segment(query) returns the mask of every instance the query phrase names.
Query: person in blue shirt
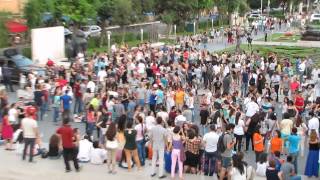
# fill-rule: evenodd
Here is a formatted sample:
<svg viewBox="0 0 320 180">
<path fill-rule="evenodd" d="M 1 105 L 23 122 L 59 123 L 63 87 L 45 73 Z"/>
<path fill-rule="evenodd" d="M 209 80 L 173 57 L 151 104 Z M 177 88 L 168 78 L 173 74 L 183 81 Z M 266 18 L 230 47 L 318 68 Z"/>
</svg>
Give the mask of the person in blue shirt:
<svg viewBox="0 0 320 180">
<path fill-rule="evenodd" d="M 293 163 L 295 168 L 295 172 L 297 172 L 297 162 L 298 164 L 297 160 L 299 152 L 299 146 L 301 138 L 297 134 L 297 128 L 295 127 L 293 127 L 292 130 L 291 136 L 290 134 L 288 138 L 289 146 L 289 153 L 293 158 Z"/>
<path fill-rule="evenodd" d="M 156 100 L 156 104 L 159 105 L 163 104 L 164 98 L 164 93 L 161 88 L 161 86 L 156 92 L 157 99 Z"/>
<path fill-rule="evenodd" d="M 156 106 L 157 100 L 157 95 L 155 89 L 154 89 L 153 89 L 150 95 L 149 102 L 150 110 L 154 112 L 155 113 Z M 155 86 L 153 87 L 155 88 Z"/>
<path fill-rule="evenodd" d="M 63 113 L 68 116 L 69 116 L 70 109 L 71 107 L 72 98 L 69 94 L 68 96 L 69 90 L 66 90 L 64 95 L 60 97 L 61 104 L 62 108 L 61 108 Z"/>
</svg>

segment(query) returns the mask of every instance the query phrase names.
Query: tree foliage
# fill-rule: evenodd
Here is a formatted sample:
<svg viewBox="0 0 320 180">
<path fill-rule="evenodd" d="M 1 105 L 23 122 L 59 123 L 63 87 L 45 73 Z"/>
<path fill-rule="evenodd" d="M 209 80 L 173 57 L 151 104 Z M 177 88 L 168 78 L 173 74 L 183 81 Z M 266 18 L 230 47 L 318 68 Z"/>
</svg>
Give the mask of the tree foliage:
<svg viewBox="0 0 320 180">
<path fill-rule="evenodd" d="M 24 18 L 27 19 L 27 23 L 28 27 L 32 28 L 37 27 L 41 25 L 41 17 L 44 10 L 42 4 L 41 0 L 29 0 L 27 4 L 25 5 L 24 10 Z"/>
<path fill-rule="evenodd" d="M 189 1 L 181 0 L 156 0 L 155 3 L 155 9 L 156 13 L 160 16 L 160 19 L 166 23 L 171 24 L 181 24 L 186 21 L 190 20 L 193 16 L 197 9 L 197 5 L 198 1 L 196 0 L 187 0 Z"/>
<path fill-rule="evenodd" d="M 59 11 L 59 14 L 64 15 L 69 17 L 77 24 L 83 24 L 87 22 L 88 20 L 88 18 L 95 18 L 97 14 L 97 12 L 95 6 L 96 4 L 97 6 L 98 2 L 94 0 L 55 0 L 55 8 L 58 13 Z"/>
</svg>

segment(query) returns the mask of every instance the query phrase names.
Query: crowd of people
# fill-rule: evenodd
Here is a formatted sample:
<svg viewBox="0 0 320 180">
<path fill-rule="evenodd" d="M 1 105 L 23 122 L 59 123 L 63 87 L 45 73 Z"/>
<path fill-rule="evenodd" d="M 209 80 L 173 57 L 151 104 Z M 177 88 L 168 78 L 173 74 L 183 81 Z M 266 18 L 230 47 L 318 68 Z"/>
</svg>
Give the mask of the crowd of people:
<svg viewBox="0 0 320 180">
<path fill-rule="evenodd" d="M 265 177 L 269 180 L 280 179 L 288 180 L 301 179 L 301 175 L 319 177 L 319 141 L 320 91 L 320 70 L 315 68 L 312 57 L 300 57 L 296 59 L 280 59 L 272 52 L 265 58 L 257 52 L 225 53 L 217 54 L 195 49 L 187 42 L 182 42 L 179 47 L 164 46 L 154 47 L 147 43 L 132 48 L 112 46 L 111 52 L 95 53 L 90 56 L 79 55 L 69 68 L 58 66 L 52 61 L 48 59 L 46 76 L 38 75 L 35 70 L 26 76 L 22 74 L 20 84 L 23 89 L 19 90 L 17 102 L 8 102 L 8 95 L 4 89 L 0 92 L 2 129 L 1 134 L 4 141 L 6 150 L 13 150 L 19 146 L 24 160 L 29 154 L 29 161 L 34 162 L 33 156 L 40 155 L 44 158 L 57 159 L 63 155 L 66 173 L 72 171 L 68 161 L 72 160 L 77 171 L 82 170 L 78 163 L 107 164 L 109 174 L 117 174 L 117 165 L 130 171 L 135 165 L 140 172 L 147 164 L 147 159 L 151 160 L 151 177 L 166 178 L 167 171 L 174 180 L 177 171 L 179 179 L 184 179 L 185 173 L 211 175 L 216 174 L 220 180 L 227 179 L 253 179 L 257 176 Z M 59 127 L 49 139 L 42 139 L 39 123 L 50 120 Z M 70 122 L 83 123 L 85 131 L 73 127 Z M 299 159 L 306 155 L 306 167 L 301 167 Z M 255 164 L 250 160 L 252 151 L 255 155 Z M 44 147 L 42 141 L 49 142 L 49 147 Z M 49 110 L 53 116 L 48 118 Z"/>
</svg>

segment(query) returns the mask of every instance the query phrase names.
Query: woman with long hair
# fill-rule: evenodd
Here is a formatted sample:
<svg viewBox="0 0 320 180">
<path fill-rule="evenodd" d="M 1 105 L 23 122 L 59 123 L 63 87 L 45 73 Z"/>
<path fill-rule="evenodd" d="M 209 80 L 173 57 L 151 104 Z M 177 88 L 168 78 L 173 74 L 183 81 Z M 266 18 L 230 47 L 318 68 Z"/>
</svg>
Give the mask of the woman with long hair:
<svg viewBox="0 0 320 180">
<path fill-rule="evenodd" d="M 118 147 L 118 141 L 116 137 L 117 135 L 117 130 L 116 125 L 115 123 L 111 123 L 108 127 L 108 128 L 105 135 L 106 140 L 107 158 L 107 164 L 109 172 L 110 173 L 114 174 L 116 173 L 115 169 L 116 163 L 116 151 Z"/>
<path fill-rule="evenodd" d="M 144 119 L 140 116 L 137 117 L 138 123 L 134 129 L 137 131 L 136 142 L 137 145 L 139 158 L 141 162 L 141 165 L 144 166 L 145 164 L 146 151 L 145 150 L 145 144 L 146 142 L 144 137 L 147 132 L 147 128 L 144 122 Z"/>
<path fill-rule="evenodd" d="M 93 135 L 93 133 L 95 126 L 96 122 L 95 111 L 93 105 L 90 105 L 87 111 L 87 134 L 91 136 Z"/>
<path fill-rule="evenodd" d="M 242 160 L 241 156 L 240 156 L 236 154 L 232 156 L 232 168 L 230 172 L 229 170 L 229 175 L 231 180 L 246 180 L 246 175 L 247 173 L 246 174 L 247 169 L 246 171 L 246 166 Z"/>
<path fill-rule="evenodd" d="M 128 166 L 128 170 L 130 173 L 131 169 L 131 166 L 132 156 L 138 168 L 138 170 L 141 170 L 141 167 L 139 159 L 137 147 L 136 140 L 137 132 L 136 130 L 132 128 L 134 122 L 128 121 L 126 130 L 124 131 L 125 141 L 124 150 Z"/>
<path fill-rule="evenodd" d="M 260 158 L 260 156 L 264 151 L 264 138 L 260 133 L 259 128 L 256 128 L 253 134 L 253 139 L 254 149 L 256 160 L 256 162 L 258 162 Z"/>
<path fill-rule="evenodd" d="M 306 163 L 305 172 L 304 174 L 309 177 L 316 176 L 314 177 L 318 177 L 319 175 L 319 171 L 318 173 L 319 167 L 319 143 L 320 141 L 318 135 L 317 137 L 317 132 L 313 129 L 312 129 L 310 134 L 309 141 L 309 151 Z"/>
<path fill-rule="evenodd" d="M 245 124 L 242 118 L 241 117 L 241 112 L 237 112 L 236 115 L 235 120 L 235 124 L 234 133 L 236 140 L 236 144 L 234 146 L 234 151 L 241 151 L 242 141 L 244 135 L 245 129 Z"/>
<path fill-rule="evenodd" d="M 12 146 L 13 144 L 13 128 L 11 124 L 10 123 L 8 116 L 8 108 L 6 108 L 3 110 L 2 117 L 2 137 L 5 141 L 5 150 L 14 150 Z"/>
<path fill-rule="evenodd" d="M 299 115 L 298 114 L 295 122 L 295 127 L 296 127 L 298 132 L 297 133 L 300 137 L 301 138 L 300 143 L 300 156 L 303 157 L 304 155 L 305 148 L 306 132 L 308 131 L 308 127 L 306 125 L 303 121 L 302 117 Z"/>
<path fill-rule="evenodd" d="M 183 162 L 181 159 L 181 158 L 180 154 L 183 149 L 183 144 L 184 134 L 182 130 L 179 126 L 175 126 L 173 130 L 172 140 L 171 145 L 172 149 L 171 162 L 172 162 L 171 167 L 171 178 L 174 179 L 175 179 L 175 175 L 176 167 L 177 162 L 178 162 L 179 172 L 179 178 L 182 180 L 183 178 Z"/>
<path fill-rule="evenodd" d="M 47 155 L 49 159 L 58 159 L 61 155 L 62 152 L 60 151 L 61 147 L 59 147 L 60 145 L 60 139 L 58 135 L 57 134 L 53 134 L 50 138 L 49 145 L 49 149 Z"/>
<path fill-rule="evenodd" d="M 268 162 L 267 160 L 268 154 L 266 153 L 262 153 L 260 156 L 260 157 L 257 163 L 256 174 L 257 176 L 264 177 L 266 176 L 266 171 L 268 166 Z"/>
<path fill-rule="evenodd" d="M 196 133 L 194 129 L 190 128 L 191 129 L 187 130 L 187 137 L 185 141 L 185 153 L 186 159 L 184 165 L 184 170 L 185 172 L 189 172 L 193 174 L 196 174 L 197 172 L 197 168 L 200 156 L 200 150 L 199 152 L 201 145 L 201 140 L 200 138 L 196 136 Z"/>
<path fill-rule="evenodd" d="M 270 141 L 270 151 L 273 155 L 276 151 L 281 152 L 283 151 L 283 140 L 281 138 L 281 132 L 278 130 L 276 130 L 274 134 L 273 132 L 273 136 Z"/>
<path fill-rule="evenodd" d="M 61 91 L 60 88 L 56 88 L 54 93 L 52 106 L 53 108 L 53 117 L 54 123 L 57 123 L 58 121 L 60 110 L 60 106 L 61 108 L 60 104 L 61 100 L 60 99 L 61 95 Z"/>
</svg>

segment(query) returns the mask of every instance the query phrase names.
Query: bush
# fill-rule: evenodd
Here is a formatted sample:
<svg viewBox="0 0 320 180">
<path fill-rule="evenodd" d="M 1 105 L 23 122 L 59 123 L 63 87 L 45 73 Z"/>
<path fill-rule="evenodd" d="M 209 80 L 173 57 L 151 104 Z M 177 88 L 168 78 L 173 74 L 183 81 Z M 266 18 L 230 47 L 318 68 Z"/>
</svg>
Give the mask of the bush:
<svg viewBox="0 0 320 180">
<path fill-rule="evenodd" d="M 22 50 L 22 55 L 23 55 L 31 59 L 32 58 L 31 55 L 32 57 L 31 47 L 27 47 L 23 49 Z"/>
<path fill-rule="evenodd" d="M 9 34 L 5 26 L 5 23 L 8 19 L 10 15 L 10 13 L 2 12 L 0 12 L 0 48 L 2 48 L 10 46 L 10 39 Z"/>
<path fill-rule="evenodd" d="M 130 42 L 139 42 L 141 38 L 140 35 L 140 33 L 135 33 L 130 32 L 126 33 L 126 34 L 124 39 L 126 44 L 127 43 L 130 44 Z M 92 37 L 88 39 L 88 49 L 98 48 L 100 45 L 100 37 Z M 115 33 L 111 35 L 111 40 L 110 38 L 111 44 L 117 43 L 115 44 L 121 44 L 122 42 L 122 34 L 120 33 Z M 144 33 L 143 37 L 144 41 L 147 41 L 149 38 L 149 33 L 145 32 Z M 108 45 L 107 38 L 105 38 L 102 44 L 102 46 L 106 46 Z"/>
<path fill-rule="evenodd" d="M 90 37 L 87 42 L 88 42 L 88 48 L 94 48 L 99 47 L 100 39 L 99 37 Z"/>
</svg>

